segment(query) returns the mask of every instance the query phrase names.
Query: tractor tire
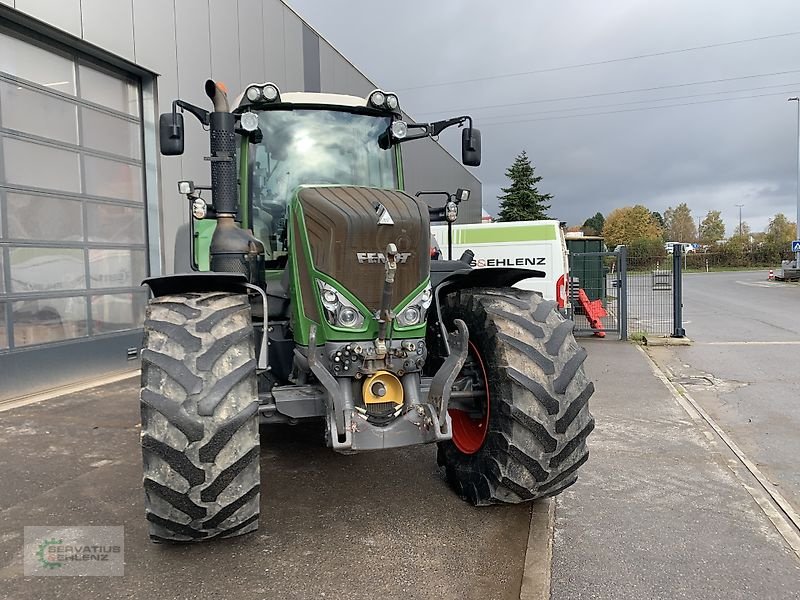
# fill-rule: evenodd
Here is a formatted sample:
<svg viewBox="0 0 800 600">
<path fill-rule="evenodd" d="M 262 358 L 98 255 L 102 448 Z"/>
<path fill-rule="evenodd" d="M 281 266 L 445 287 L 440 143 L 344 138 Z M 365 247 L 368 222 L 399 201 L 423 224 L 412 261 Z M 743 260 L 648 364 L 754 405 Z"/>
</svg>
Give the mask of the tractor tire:
<svg viewBox="0 0 800 600">
<path fill-rule="evenodd" d="M 162 296 L 149 301 L 144 328 L 144 348 L 142 352 L 141 415 L 142 423 L 141 436 L 144 470 L 145 507 L 151 540 L 155 542 L 186 543 L 244 534 L 258 529 L 260 486 L 258 402 L 254 353 L 254 339 L 248 297 L 241 294 L 210 292 Z"/>
<path fill-rule="evenodd" d="M 483 373 L 483 381 L 478 381 L 488 396 L 475 401 L 469 410 L 452 410 L 453 440 L 439 443 L 438 459 L 452 488 L 464 499 L 478 506 L 502 503 L 517 503 L 555 495 L 576 482 L 578 470 L 588 459 L 586 440 L 595 425 L 588 408 L 588 400 L 595 390 L 582 368 L 587 352 L 575 342 L 572 321 L 566 321 L 556 309 L 556 302 L 543 300 L 538 293 L 510 288 L 463 289 L 450 295 L 443 307 L 443 316 L 449 325 L 456 318 L 463 319 L 470 332 L 470 359 L 474 372 Z"/>
</svg>

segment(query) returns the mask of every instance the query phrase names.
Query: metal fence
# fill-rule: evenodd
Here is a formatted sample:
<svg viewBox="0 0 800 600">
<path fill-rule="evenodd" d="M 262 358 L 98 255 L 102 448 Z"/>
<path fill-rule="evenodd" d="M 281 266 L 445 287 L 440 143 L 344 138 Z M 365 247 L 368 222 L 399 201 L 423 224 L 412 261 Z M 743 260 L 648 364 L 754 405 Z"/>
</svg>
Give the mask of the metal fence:
<svg viewBox="0 0 800 600">
<path fill-rule="evenodd" d="M 620 339 L 626 339 L 630 336 L 681 337 L 685 335 L 682 325 L 682 276 L 683 258 L 679 248 L 676 255 L 666 257 L 628 256 L 624 246 L 615 252 L 570 253 L 570 294 L 575 331 L 579 333 L 603 334 L 616 333 Z"/>
<path fill-rule="evenodd" d="M 575 332 L 599 334 L 618 333 L 620 339 L 627 339 L 625 308 L 627 297 L 625 290 L 626 285 L 624 252 L 586 252 L 569 254 L 570 294 L 572 317 L 575 323 Z"/>
</svg>

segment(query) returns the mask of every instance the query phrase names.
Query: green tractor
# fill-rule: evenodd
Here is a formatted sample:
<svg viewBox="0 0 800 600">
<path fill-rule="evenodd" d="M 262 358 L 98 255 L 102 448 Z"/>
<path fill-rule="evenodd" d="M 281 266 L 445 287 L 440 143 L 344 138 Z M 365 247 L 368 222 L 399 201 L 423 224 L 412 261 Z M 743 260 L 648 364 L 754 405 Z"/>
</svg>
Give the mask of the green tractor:
<svg viewBox="0 0 800 600">
<path fill-rule="evenodd" d="M 210 80 L 204 84 L 213 112 L 177 99 L 160 120 L 160 146 L 165 156 L 184 152 L 184 110 L 194 115 L 210 132 L 211 186 L 203 188 L 185 180 L 178 185 L 190 208 L 192 272 L 146 279 L 152 295 L 145 319 L 141 396 L 145 507 L 153 542 L 192 542 L 244 534 L 258 528 L 260 492 L 259 424 L 323 420 L 327 445 L 342 454 L 435 442 L 448 482 L 461 497 L 474 504 L 517 503 L 557 494 L 575 482 L 578 468 L 587 460 L 586 438 L 595 425 L 587 406 L 594 389 L 584 372 L 585 351 L 576 344 L 570 322 L 538 294 L 510 287 L 520 280 L 542 274 L 522 269 L 471 269 L 468 260 L 431 260 L 430 207 L 404 191 L 401 143 L 439 134 L 450 125 L 462 127 L 462 162 L 468 166 L 480 165 L 480 134 L 467 116 L 423 124 L 404 122 L 396 95 L 376 90 L 366 98 L 318 93 L 283 93 L 272 83 L 249 85 L 231 108 L 224 87 Z"/>
</svg>

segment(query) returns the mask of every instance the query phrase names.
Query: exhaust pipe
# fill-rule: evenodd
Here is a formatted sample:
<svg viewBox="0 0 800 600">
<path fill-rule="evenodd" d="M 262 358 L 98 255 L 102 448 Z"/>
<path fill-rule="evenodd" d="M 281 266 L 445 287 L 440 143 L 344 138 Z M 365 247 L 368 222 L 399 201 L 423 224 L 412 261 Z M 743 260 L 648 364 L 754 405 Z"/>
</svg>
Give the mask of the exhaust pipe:
<svg viewBox="0 0 800 600">
<path fill-rule="evenodd" d="M 246 275 L 251 283 L 258 283 L 263 279 L 265 266 L 265 255 L 263 243 L 258 240 L 248 231 L 241 229 L 238 222 L 238 188 L 235 157 L 236 148 L 235 117 L 230 111 L 226 90 L 224 86 L 210 79 L 205 82 L 205 92 L 213 103 L 214 111 L 210 115 L 210 149 L 212 198 L 217 215 L 217 223 L 210 245 L 210 266 L 212 271 L 242 273 Z"/>
</svg>

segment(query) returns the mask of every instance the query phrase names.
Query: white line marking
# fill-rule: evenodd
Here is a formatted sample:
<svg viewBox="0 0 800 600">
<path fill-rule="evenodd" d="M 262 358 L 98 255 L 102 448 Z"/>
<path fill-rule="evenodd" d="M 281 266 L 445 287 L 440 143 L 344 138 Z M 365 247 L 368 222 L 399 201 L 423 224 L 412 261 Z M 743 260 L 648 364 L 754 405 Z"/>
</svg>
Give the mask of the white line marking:
<svg viewBox="0 0 800 600">
<path fill-rule="evenodd" d="M 65 386 L 44 392 L 29 395 L 5 400 L 0 400 L 0 412 L 6 411 L 39 402 L 59 397 L 68 394 L 84 391 L 96 387 L 120 381 L 136 376 L 140 374 L 140 369 L 121 373 Z"/>
<path fill-rule="evenodd" d="M 670 391 L 674 397 L 692 419 L 699 423 L 703 421 L 714 430 L 719 437 L 729 448 L 760 485 L 763 491 L 748 484 L 738 471 L 738 467 L 731 469 L 775 527 L 800 560 L 800 516 L 783 496 L 775 490 L 770 482 L 719 425 L 699 405 L 681 384 L 670 381 L 659 367 L 641 346 L 636 346 L 645 357 L 654 373 Z M 777 508 L 770 502 L 771 498 Z"/>
<path fill-rule="evenodd" d="M 541 501 L 533 502 L 528 541 L 525 557 L 520 593 L 520 600 L 549 600 L 551 585 L 551 568 L 553 548 L 554 518 L 555 504 L 553 497 Z"/>
<path fill-rule="evenodd" d="M 720 346 L 768 345 L 800 345 L 800 340 L 791 340 L 789 341 L 735 341 L 713 342 L 695 342 L 695 345 Z"/>
</svg>

